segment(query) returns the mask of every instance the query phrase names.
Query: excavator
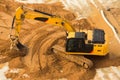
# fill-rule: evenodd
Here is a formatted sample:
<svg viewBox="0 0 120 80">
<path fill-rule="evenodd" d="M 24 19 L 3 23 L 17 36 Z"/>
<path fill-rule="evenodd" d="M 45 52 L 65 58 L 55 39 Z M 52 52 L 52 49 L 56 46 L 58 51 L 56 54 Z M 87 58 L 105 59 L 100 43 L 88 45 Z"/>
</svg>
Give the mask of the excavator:
<svg viewBox="0 0 120 80">
<path fill-rule="evenodd" d="M 72 26 L 65 20 L 58 16 L 54 15 L 48 13 L 33 9 L 29 8 L 25 6 L 21 6 L 16 9 L 16 11 L 15 16 L 14 16 L 12 24 L 10 36 L 11 42 L 11 49 L 14 49 L 22 51 L 23 50 L 28 48 L 22 44 L 19 40 L 19 35 L 21 28 L 22 23 L 24 20 L 25 19 L 30 19 L 39 21 L 50 24 L 60 27 L 64 29 L 66 33 L 66 44 L 65 48 L 62 47 L 58 45 L 54 45 L 51 49 L 54 53 L 58 54 L 63 57 L 64 57 L 69 60 L 78 64 L 85 68 L 91 68 L 93 66 L 93 62 L 89 59 L 83 56 L 86 55 L 90 55 L 105 56 L 108 52 L 108 42 L 107 37 L 104 31 L 105 30 L 99 29 L 87 30 L 83 30 L 79 32 L 76 32 Z M 25 53 L 21 54 L 21 56 L 24 56 L 27 54 Z"/>
</svg>

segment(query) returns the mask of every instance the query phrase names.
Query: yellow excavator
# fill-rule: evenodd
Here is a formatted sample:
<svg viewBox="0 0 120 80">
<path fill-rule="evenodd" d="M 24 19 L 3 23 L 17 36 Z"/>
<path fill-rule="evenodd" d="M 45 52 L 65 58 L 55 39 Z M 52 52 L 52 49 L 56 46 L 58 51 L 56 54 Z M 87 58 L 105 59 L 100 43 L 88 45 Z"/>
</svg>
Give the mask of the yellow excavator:
<svg viewBox="0 0 120 80">
<path fill-rule="evenodd" d="M 53 46 L 52 48 L 53 52 L 62 56 L 68 59 L 69 60 L 74 62 L 86 68 L 88 68 L 92 67 L 93 64 L 92 61 L 84 57 L 84 55 L 90 55 L 105 56 L 108 52 L 108 42 L 107 37 L 104 31 L 105 30 L 99 29 L 87 30 L 83 30 L 80 32 L 76 32 L 72 26 L 65 20 L 60 17 L 47 13 L 40 11 L 36 10 L 23 6 L 19 7 L 16 10 L 15 16 L 14 16 L 12 24 L 10 37 L 12 42 L 11 45 L 11 49 L 15 48 L 15 49 L 19 50 L 26 49 L 26 47 L 22 44 L 20 43 L 19 38 L 19 34 L 22 23 L 24 20 L 25 19 L 31 19 L 44 22 L 50 24 L 58 26 L 62 28 L 66 31 L 67 35 L 66 38 L 66 44 L 65 48 L 62 47 L 58 45 Z M 77 55 L 81 55 L 82 56 L 77 56 Z M 25 57 L 25 54 L 24 55 Z"/>
</svg>

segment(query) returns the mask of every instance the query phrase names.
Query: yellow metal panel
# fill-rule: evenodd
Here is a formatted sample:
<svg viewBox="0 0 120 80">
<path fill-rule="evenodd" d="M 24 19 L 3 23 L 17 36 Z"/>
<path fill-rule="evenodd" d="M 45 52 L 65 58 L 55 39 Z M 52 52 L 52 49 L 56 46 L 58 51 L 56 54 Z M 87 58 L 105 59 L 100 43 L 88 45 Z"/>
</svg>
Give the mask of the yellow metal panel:
<svg viewBox="0 0 120 80">
<path fill-rule="evenodd" d="M 103 56 L 107 54 L 108 52 L 108 51 L 107 47 L 108 49 L 107 44 L 95 44 L 94 47 L 93 52 L 90 54 L 99 55 L 97 56 L 102 56 L 103 54 Z"/>
<path fill-rule="evenodd" d="M 67 38 L 75 38 L 75 32 L 69 32 Z"/>
<path fill-rule="evenodd" d="M 87 35 L 87 39 L 92 41 L 93 35 L 93 31 L 92 30 L 88 30 Z"/>
<path fill-rule="evenodd" d="M 51 19 L 50 17 L 46 23 L 52 24 L 58 26 L 59 26 L 63 28 L 68 32 L 75 32 L 72 26 L 66 21 L 61 18 L 57 17 L 51 17 Z"/>
</svg>

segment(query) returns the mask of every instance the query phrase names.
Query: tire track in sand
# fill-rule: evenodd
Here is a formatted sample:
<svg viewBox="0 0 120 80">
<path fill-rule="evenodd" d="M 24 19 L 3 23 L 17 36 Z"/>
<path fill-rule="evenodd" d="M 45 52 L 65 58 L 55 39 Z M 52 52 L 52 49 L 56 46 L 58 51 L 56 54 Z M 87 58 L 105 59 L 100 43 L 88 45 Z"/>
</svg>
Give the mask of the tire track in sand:
<svg viewBox="0 0 120 80">
<path fill-rule="evenodd" d="M 31 40 L 31 36 L 32 37 L 35 35 L 37 35 L 37 32 L 41 31 L 45 31 L 43 29 L 47 28 L 49 25 L 44 25 L 46 26 L 39 27 L 34 30 L 30 31 L 29 29 L 28 33 L 29 32 L 28 36 L 27 34 L 26 37 L 21 37 L 22 41 L 24 44 L 30 41 Z M 24 35 L 24 34 L 23 33 L 23 35 Z"/>
<path fill-rule="evenodd" d="M 33 60 L 31 61 L 30 58 L 28 58 L 29 60 L 27 60 L 27 61 L 31 61 L 31 62 L 29 62 L 29 65 L 31 65 L 31 64 L 36 64 L 36 63 L 34 63 L 34 62 L 38 62 L 36 58 L 38 58 L 39 60 L 38 55 L 40 52 L 38 52 L 42 50 L 41 47 L 44 43 L 45 42 L 51 38 L 54 40 L 54 36 L 56 36 L 56 33 L 61 34 L 63 37 L 65 34 L 63 35 L 60 33 L 60 31 L 58 32 L 59 29 L 55 27 L 55 29 L 53 28 L 51 30 L 49 29 L 48 32 L 44 32 L 44 33 L 42 33 L 42 36 L 38 34 L 38 35 L 36 35 L 36 37 L 34 36 L 33 40 L 31 40 L 32 43 L 29 44 L 32 46 L 30 47 L 31 49 L 30 49 L 30 52 L 28 57 L 33 57 L 34 56 Z M 47 51 L 47 48 L 45 47 Z M 59 35 L 57 35 L 58 37 Z M 45 46 L 47 46 L 46 44 Z M 33 63 L 32 61 L 34 61 Z M 34 67 L 34 65 L 32 67 Z M 39 64 L 39 65 L 41 65 Z M 43 57 L 43 56 L 42 57 Z M 26 61 L 26 60 L 25 60 Z M 27 62 L 28 63 L 28 62 Z M 38 64 L 37 65 L 38 65 Z"/>
<path fill-rule="evenodd" d="M 36 61 L 38 63 L 37 59 L 35 59 L 31 61 L 31 59 L 34 55 L 36 52 L 36 51 L 40 49 L 41 50 L 39 47 L 38 43 L 39 45 L 43 39 L 50 35 L 54 33 L 58 30 L 60 30 L 57 28 L 60 28 L 55 26 L 51 27 L 50 25 L 46 25 L 41 28 L 35 29 L 33 33 L 31 35 L 27 35 L 27 36 L 24 40 L 23 38 L 23 43 L 27 43 L 29 48 L 30 48 L 29 51 L 28 55 L 24 58 L 25 64 L 28 66 L 34 67 L 35 65 L 32 66 L 31 64 L 34 64 Z M 31 62 L 34 61 L 33 63 Z M 32 40 L 31 38 L 32 36 Z"/>
<path fill-rule="evenodd" d="M 51 35 L 45 39 L 44 39 L 43 43 L 40 47 L 40 48 L 37 53 L 41 53 L 39 54 L 38 55 L 40 59 L 40 62 L 39 60 L 41 67 L 40 65 L 40 69 L 42 69 L 46 67 L 47 66 L 47 62 L 48 62 L 46 57 L 46 53 L 49 52 L 49 51 L 56 42 L 58 40 L 64 37 L 65 33 L 63 32 L 59 32 L 55 33 Z"/>
</svg>

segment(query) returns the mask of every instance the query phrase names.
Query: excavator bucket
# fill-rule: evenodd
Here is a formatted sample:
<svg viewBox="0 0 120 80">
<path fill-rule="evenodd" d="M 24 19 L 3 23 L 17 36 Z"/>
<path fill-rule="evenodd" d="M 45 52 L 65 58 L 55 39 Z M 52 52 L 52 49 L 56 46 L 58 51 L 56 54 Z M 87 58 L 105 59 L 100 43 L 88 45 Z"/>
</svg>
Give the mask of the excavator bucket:
<svg viewBox="0 0 120 80">
<path fill-rule="evenodd" d="M 26 56 L 28 52 L 28 48 L 24 45 L 22 43 L 21 44 L 19 40 L 18 43 L 16 45 L 18 49 L 18 52 L 19 50 L 21 52 L 20 56 L 22 57 Z"/>
<path fill-rule="evenodd" d="M 11 44 L 10 49 L 11 51 L 14 50 L 22 52 L 21 53 L 19 56 L 25 56 L 28 52 L 28 48 L 22 44 L 19 40 L 17 36 L 10 35 L 12 36 L 10 36 Z"/>
<path fill-rule="evenodd" d="M 14 58 L 19 57 L 23 57 L 27 55 L 28 53 L 28 48 L 27 47 L 20 43 L 20 41 L 18 41 L 16 45 L 16 49 L 14 45 L 13 48 L 10 49 L 9 46 L 9 44 L 7 44 L 5 49 L 1 50 L 0 51 L 1 55 L 0 56 L 0 64 L 3 63 L 7 62 L 13 59 Z"/>
</svg>

